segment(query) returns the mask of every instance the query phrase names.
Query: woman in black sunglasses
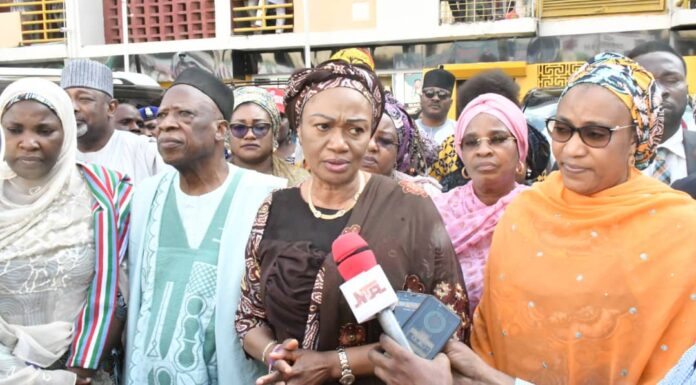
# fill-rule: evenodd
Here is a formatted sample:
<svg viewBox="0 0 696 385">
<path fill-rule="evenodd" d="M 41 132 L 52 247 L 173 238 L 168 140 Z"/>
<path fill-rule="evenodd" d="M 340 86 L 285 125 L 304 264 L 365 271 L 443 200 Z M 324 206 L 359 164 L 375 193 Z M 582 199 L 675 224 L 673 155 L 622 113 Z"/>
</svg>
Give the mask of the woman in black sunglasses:
<svg viewBox="0 0 696 385">
<path fill-rule="evenodd" d="M 297 186 L 308 177 L 308 173 L 304 170 L 289 164 L 274 154 L 279 145 L 277 140 L 281 122 L 280 114 L 270 93 L 259 87 L 248 86 L 235 89 L 234 94 L 235 105 L 230 124 L 230 138 L 231 162 L 237 166 L 280 177 L 288 180 L 288 186 Z"/>
</svg>

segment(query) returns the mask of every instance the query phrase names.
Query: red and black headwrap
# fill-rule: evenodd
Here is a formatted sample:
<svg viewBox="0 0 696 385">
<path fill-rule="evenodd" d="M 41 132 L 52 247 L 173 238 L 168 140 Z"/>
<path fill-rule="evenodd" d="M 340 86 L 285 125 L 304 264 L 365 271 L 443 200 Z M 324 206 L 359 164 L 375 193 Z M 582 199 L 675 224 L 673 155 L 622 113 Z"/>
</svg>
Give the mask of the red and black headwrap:
<svg viewBox="0 0 696 385">
<path fill-rule="evenodd" d="M 372 107 L 372 134 L 376 130 L 384 110 L 384 90 L 377 76 L 369 67 L 362 65 L 353 65 L 341 60 L 330 60 L 320 64 L 316 67 L 311 69 L 303 69 L 294 73 L 289 80 L 284 99 L 285 103 L 285 110 L 292 130 L 296 130 L 299 125 L 304 107 L 309 99 L 320 92 L 332 88 L 343 87 L 353 89 L 361 93 L 370 103 Z"/>
</svg>

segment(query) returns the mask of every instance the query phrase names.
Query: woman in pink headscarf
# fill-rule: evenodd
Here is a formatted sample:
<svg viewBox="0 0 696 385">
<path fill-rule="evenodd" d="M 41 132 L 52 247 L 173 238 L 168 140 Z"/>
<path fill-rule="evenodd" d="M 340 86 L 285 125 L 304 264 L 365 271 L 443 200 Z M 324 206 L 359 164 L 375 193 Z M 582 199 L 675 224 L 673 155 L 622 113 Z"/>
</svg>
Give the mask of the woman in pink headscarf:
<svg viewBox="0 0 696 385">
<path fill-rule="evenodd" d="M 461 172 L 470 182 L 447 193 L 433 198 L 445 224 L 461 266 L 469 297 L 471 315 L 478 304 L 483 290 L 484 270 L 495 227 L 507 206 L 515 196 L 527 187 L 516 183 L 516 176 L 523 173 L 528 149 L 527 122 L 519 107 L 506 98 L 497 94 L 487 93 L 472 100 L 461 113 L 455 131 L 455 150 L 465 166 Z"/>
</svg>

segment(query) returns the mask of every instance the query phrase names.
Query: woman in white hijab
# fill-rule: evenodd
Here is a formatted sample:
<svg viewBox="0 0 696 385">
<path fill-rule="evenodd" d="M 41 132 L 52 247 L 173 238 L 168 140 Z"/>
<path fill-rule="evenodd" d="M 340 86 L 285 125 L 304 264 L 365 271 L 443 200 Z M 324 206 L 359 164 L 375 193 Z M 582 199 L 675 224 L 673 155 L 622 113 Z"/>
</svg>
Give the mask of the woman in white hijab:
<svg viewBox="0 0 696 385">
<path fill-rule="evenodd" d="M 131 188 L 128 178 L 101 167 L 76 163 L 76 123 L 70 98 L 59 86 L 47 80 L 27 78 L 16 81 L 7 87 L 0 98 L 0 384 L 58 384 L 109 383 L 110 379 L 102 372 L 97 372 L 102 356 L 109 352 L 107 338 L 114 319 L 118 289 L 119 265 L 126 252 Z"/>
</svg>

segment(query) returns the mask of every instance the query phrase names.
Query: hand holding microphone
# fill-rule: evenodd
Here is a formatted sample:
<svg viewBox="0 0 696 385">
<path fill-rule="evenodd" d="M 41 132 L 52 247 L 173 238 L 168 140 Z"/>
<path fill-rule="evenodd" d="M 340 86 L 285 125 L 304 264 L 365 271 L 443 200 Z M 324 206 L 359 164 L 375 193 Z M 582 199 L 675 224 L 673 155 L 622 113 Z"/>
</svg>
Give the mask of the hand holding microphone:
<svg viewBox="0 0 696 385">
<path fill-rule="evenodd" d="M 374 372 L 377 377 L 384 381 L 386 385 L 418 385 L 427 384 L 448 385 L 457 384 L 453 379 L 453 374 L 450 366 L 450 361 L 446 355 L 441 353 L 436 356 L 432 360 L 423 358 L 414 354 L 405 351 L 386 335 L 382 335 L 380 339 L 380 346 L 384 352 L 383 354 L 375 348 L 369 352 L 368 357 L 374 366 Z"/>
</svg>

